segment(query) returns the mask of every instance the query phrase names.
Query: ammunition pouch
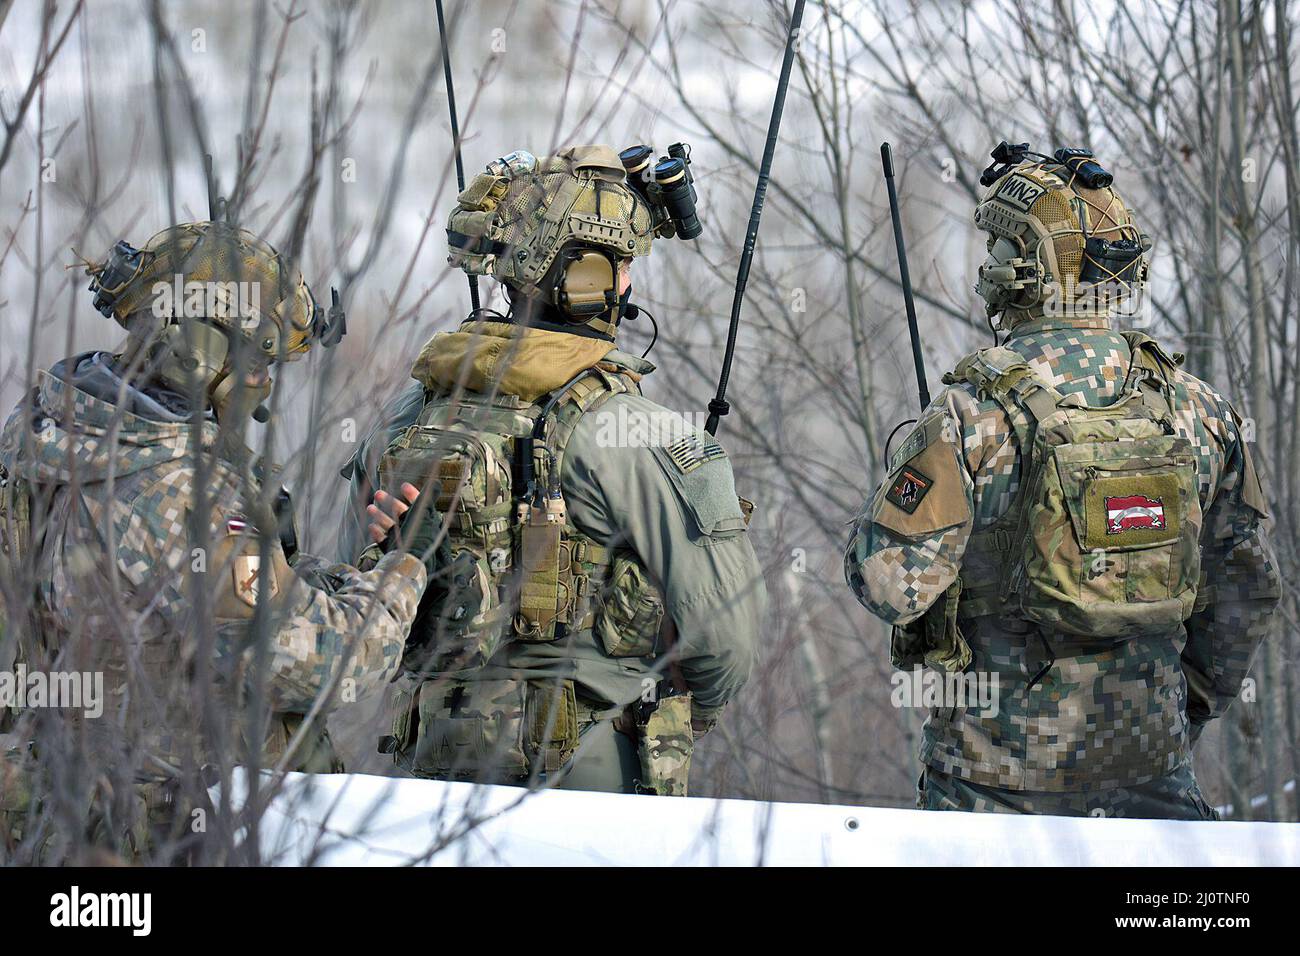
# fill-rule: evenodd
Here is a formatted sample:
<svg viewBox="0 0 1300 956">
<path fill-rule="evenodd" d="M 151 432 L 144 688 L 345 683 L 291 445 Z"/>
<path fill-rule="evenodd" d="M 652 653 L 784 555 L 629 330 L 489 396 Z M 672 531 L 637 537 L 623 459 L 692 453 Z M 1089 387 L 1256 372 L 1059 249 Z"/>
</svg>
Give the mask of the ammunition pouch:
<svg viewBox="0 0 1300 956">
<path fill-rule="evenodd" d="M 516 781 L 538 774 L 558 771 L 573 756 L 579 741 L 576 698 L 573 681 L 532 681 L 500 680 L 460 681 L 435 679 L 406 685 L 398 694 L 391 738 L 382 739 L 380 749 L 393 753 L 397 764 L 416 777 L 489 781 Z"/>
</svg>

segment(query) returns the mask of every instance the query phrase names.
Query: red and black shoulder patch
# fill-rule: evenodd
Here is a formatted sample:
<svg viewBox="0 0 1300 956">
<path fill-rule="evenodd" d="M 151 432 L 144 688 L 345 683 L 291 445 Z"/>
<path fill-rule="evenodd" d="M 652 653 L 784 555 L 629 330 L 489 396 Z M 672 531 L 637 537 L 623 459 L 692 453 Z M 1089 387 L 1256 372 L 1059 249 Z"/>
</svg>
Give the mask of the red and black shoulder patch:
<svg viewBox="0 0 1300 956">
<path fill-rule="evenodd" d="M 933 485 L 932 480 L 917 468 L 909 465 L 903 467 L 895 477 L 886 496 L 886 500 L 909 514 L 913 514 Z"/>
</svg>

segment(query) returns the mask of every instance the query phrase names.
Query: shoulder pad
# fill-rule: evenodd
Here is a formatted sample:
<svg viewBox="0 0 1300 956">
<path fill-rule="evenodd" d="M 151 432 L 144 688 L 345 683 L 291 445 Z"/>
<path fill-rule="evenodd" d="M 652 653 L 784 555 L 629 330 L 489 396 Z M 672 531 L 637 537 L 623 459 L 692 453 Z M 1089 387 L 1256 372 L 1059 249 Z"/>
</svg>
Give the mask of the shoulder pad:
<svg viewBox="0 0 1300 956">
<path fill-rule="evenodd" d="M 1249 444 L 1242 436 L 1242 420 L 1235 407 L 1229 406 L 1242 458 L 1241 475 L 1241 499 L 1243 504 L 1255 512 L 1262 519 L 1267 519 L 1269 515 L 1267 504 L 1267 497 L 1255 466 Z"/>
<path fill-rule="evenodd" d="M 963 382 L 968 382 L 985 391 L 991 389 L 997 381 L 1011 372 L 1029 368 L 1028 364 L 1020 354 L 1004 346 L 996 346 L 979 350 L 967 356 L 959 362 L 953 371 L 944 375 L 943 380 L 945 384 L 957 384 Z"/>
<path fill-rule="evenodd" d="M 1120 334 L 1127 341 L 1135 359 L 1154 371 L 1160 372 L 1159 366 L 1163 366 L 1167 372 L 1182 366 L 1183 358 L 1181 353 L 1170 354 L 1153 338 L 1139 331 L 1125 331 Z"/>
</svg>

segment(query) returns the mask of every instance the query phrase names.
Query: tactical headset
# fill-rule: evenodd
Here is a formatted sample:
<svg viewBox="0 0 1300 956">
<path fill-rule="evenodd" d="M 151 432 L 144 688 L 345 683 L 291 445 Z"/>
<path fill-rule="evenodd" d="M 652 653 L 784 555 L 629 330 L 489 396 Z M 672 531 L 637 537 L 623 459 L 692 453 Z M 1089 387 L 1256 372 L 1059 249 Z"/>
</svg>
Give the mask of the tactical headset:
<svg viewBox="0 0 1300 956">
<path fill-rule="evenodd" d="M 530 296 L 553 307 L 553 312 L 547 317 L 569 331 L 590 330 L 592 334 L 612 339 L 628 303 L 618 293 L 620 260 L 610 251 L 571 243 L 561 250 L 546 277 Z M 512 304 L 521 291 L 507 283 L 504 287 Z M 536 322 L 541 327 L 546 322 Z"/>
</svg>

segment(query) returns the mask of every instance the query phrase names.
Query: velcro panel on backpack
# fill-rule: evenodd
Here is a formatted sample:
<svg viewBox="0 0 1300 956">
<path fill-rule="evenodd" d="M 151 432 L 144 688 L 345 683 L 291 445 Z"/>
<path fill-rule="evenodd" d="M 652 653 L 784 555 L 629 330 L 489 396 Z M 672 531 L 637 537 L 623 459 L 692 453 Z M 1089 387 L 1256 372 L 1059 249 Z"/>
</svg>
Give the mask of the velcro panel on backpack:
<svg viewBox="0 0 1300 956">
<path fill-rule="evenodd" d="M 1180 499 L 1180 485 L 1177 475 L 1169 472 L 1133 475 L 1124 473 L 1095 478 L 1083 484 L 1083 508 L 1086 525 L 1083 537 L 1084 547 L 1089 550 L 1102 549 L 1117 550 L 1169 543 L 1177 539 L 1180 533 L 1184 504 Z"/>
</svg>

